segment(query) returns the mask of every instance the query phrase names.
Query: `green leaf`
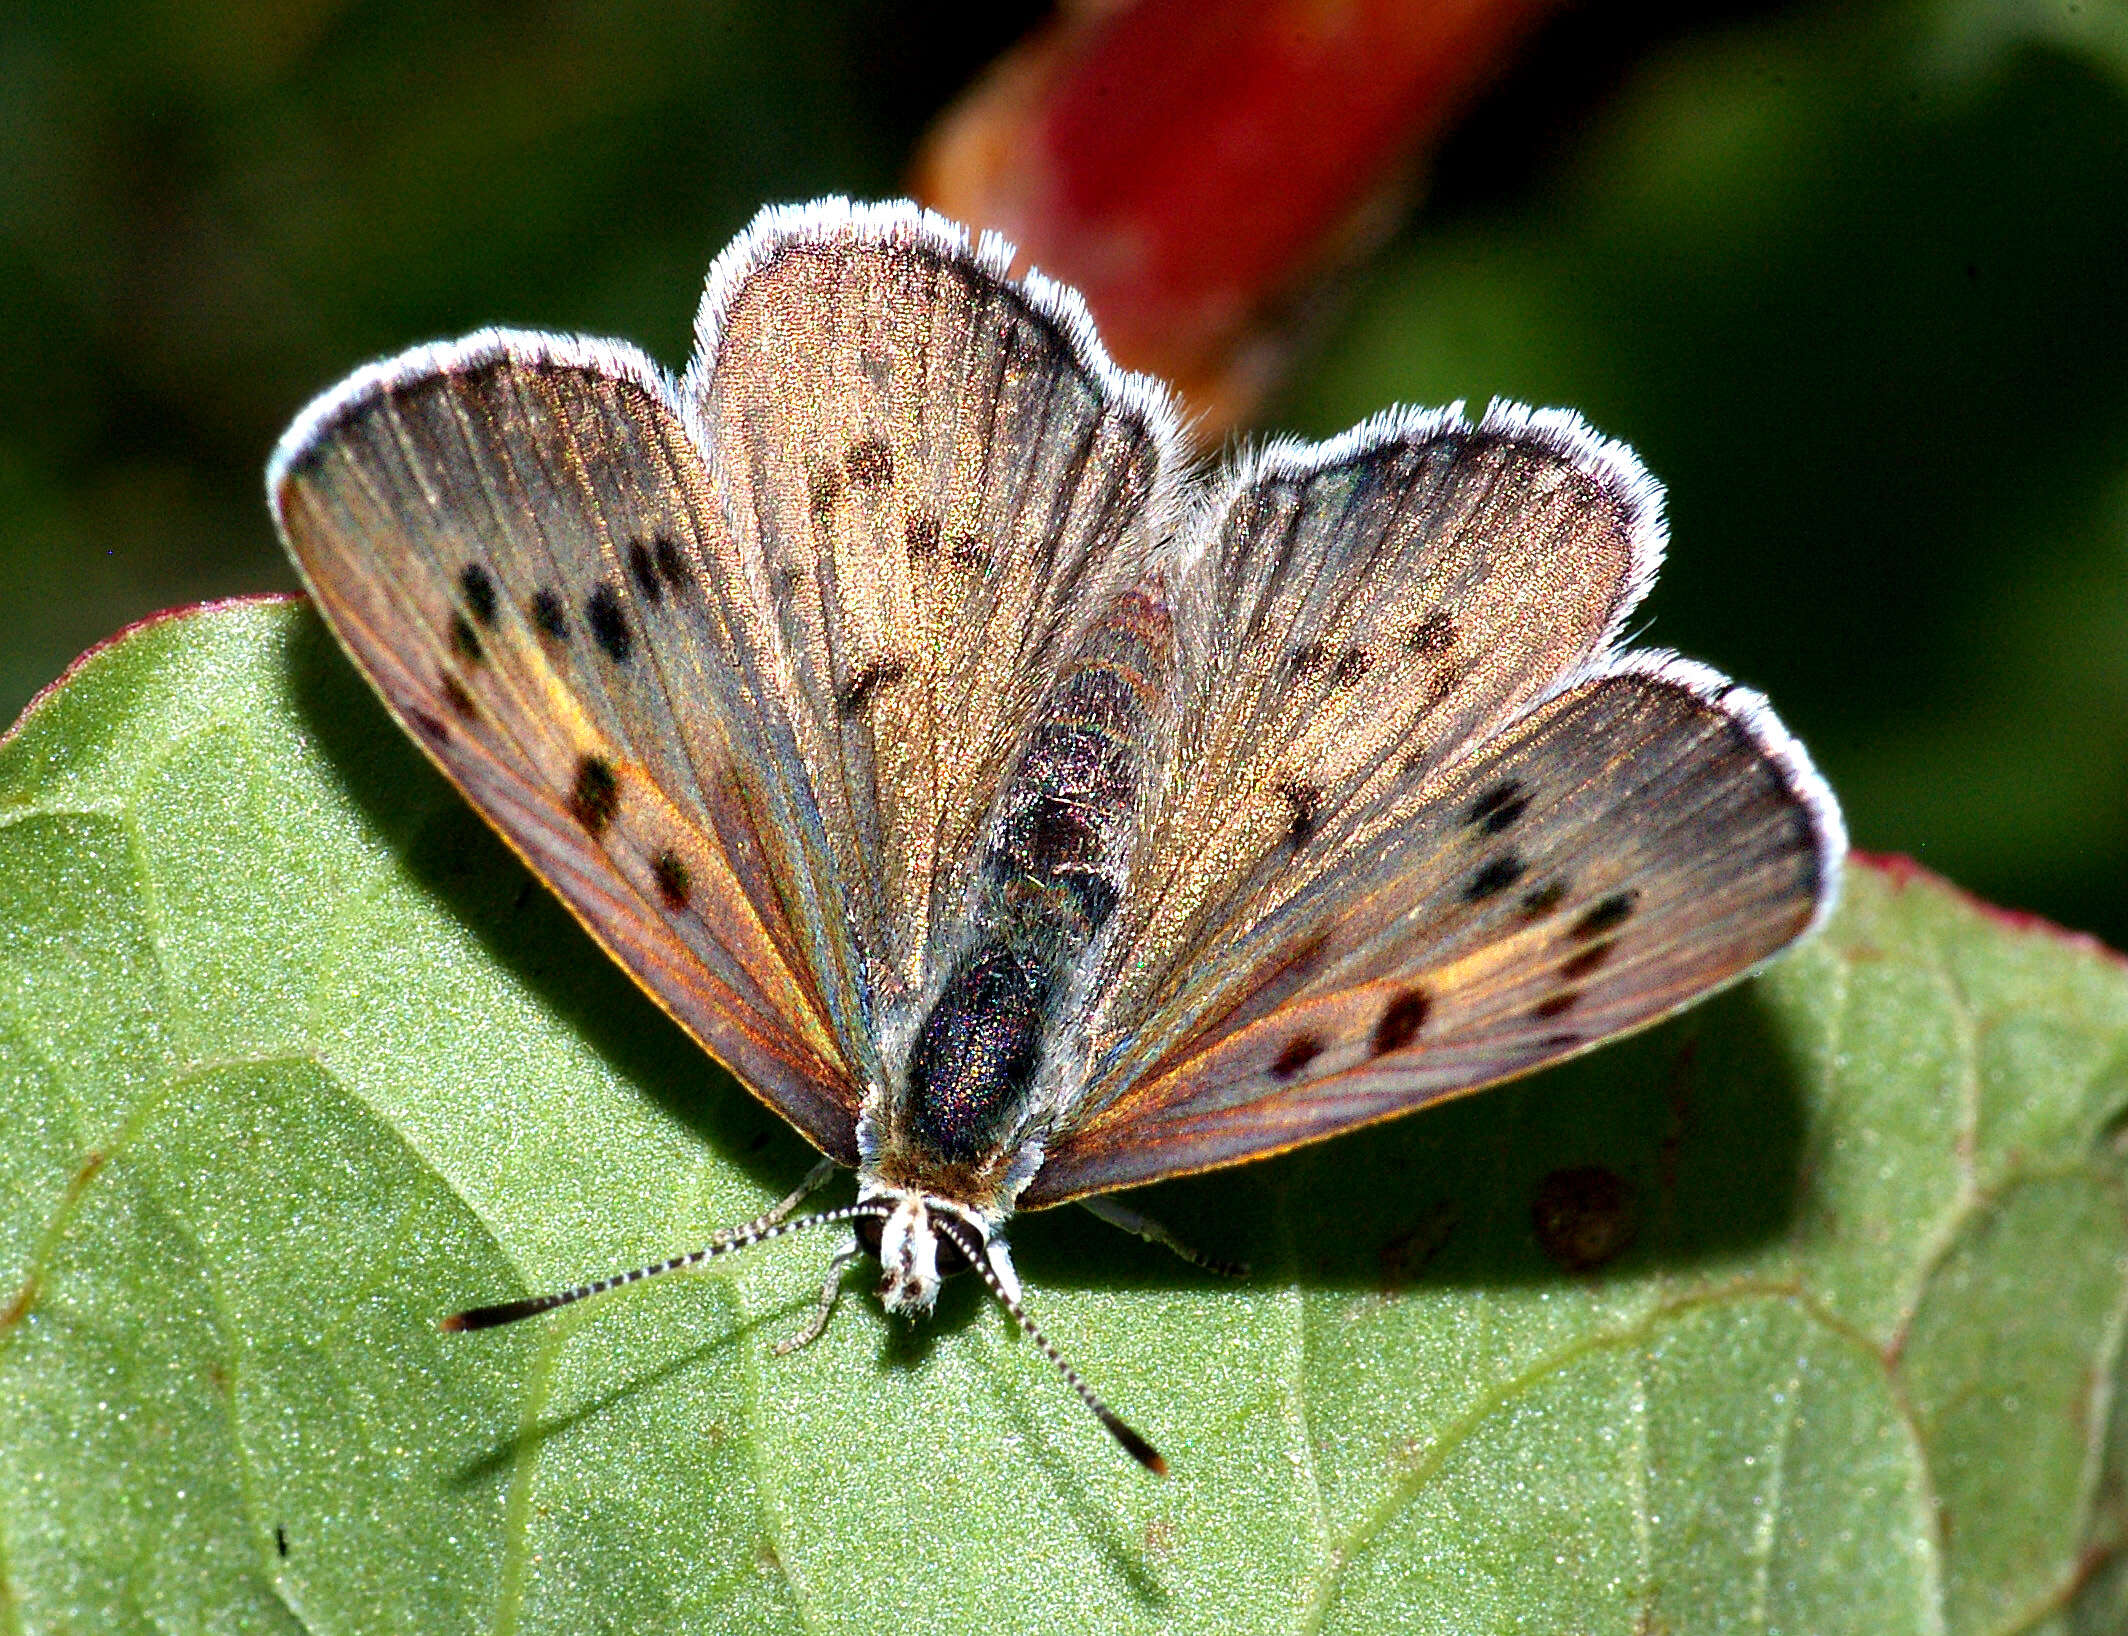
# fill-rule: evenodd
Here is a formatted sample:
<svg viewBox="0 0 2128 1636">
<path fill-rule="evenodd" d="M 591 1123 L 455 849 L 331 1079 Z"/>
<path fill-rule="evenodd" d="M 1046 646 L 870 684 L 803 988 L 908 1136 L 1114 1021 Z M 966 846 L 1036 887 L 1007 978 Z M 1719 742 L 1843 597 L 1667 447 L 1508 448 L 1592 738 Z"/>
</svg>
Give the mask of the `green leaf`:
<svg viewBox="0 0 2128 1636">
<path fill-rule="evenodd" d="M 1986 909 L 1911 868 L 1860 866 L 1829 932 L 1755 984 L 1559 1072 L 1284 1159 L 1153 1191 L 1146 1206 L 1202 1246 L 1256 1263 L 1249 1282 L 1222 1283 L 1068 1209 L 1014 1224 L 1032 1309 L 1069 1357 L 1172 1461 L 1166 1484 L 1132 1466 L 979 1292 L 954 1285 L 933 1323 L 908 1330 L 856 1289 L 821 1342 L 786 1359 L 769 1348 L 805 1320 L 828 1245 L 800 1239 L 495 1333 L 440 1335 L 440 1314 L 668 1255 L 765 1206 L 804 1173 L 809 1151 L 707 1062 L 588 942 L 401 738 L 301 604 L 246 604 L 158 622 L 93 655 L 0 749 L 0 1630 L 1489 1631 L 2095 1632 L 2120 1628 L 2128 1416 L 2115 1411 L 2128 1287 L 2128 969 L 2105 951 Z"/>
</svg>

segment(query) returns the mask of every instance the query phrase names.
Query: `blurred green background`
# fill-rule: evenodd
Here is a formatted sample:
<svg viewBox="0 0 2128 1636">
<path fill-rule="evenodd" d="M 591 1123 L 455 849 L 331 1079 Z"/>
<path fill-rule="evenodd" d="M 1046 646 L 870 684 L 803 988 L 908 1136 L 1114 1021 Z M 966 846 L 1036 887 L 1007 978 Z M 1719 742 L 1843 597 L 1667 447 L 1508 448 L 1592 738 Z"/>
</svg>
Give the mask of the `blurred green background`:
<svg viewBox="0 0 2128 1636">
<path fill-rule="evenodd" d="M 1330 318 L 1265 425 L 1328 434 L 1388 401 L 1513 396 L 1574 406 L 1636 447 L 1670 487 L 1674 553 L 1643 632 L 1766 688 L 1839 787 L 1861 846 L 1907 852 L 1982 894 L 2128 943 L 2128 8 L 2095 0 L 1871 2 L 1709 9 L 1585 5 L 1548 27 L 1438 156 L 1429 198 L 1392 244 L 1333 294 Z M 494 322 L 625 335 L 677 365 L 708 259 L 761 203 L 831 191 L 888 195 L 930 117 L 1044 11 L 1038 6 L 291 3 L 287 0 L 14 2 L 0 18 L 0 601 L 0 720 L 84 646 L 157 606 L 294 583 L 267 526 L 259 474 L 278 431 L 312 393 L 370 356 Z"/>
</svg>

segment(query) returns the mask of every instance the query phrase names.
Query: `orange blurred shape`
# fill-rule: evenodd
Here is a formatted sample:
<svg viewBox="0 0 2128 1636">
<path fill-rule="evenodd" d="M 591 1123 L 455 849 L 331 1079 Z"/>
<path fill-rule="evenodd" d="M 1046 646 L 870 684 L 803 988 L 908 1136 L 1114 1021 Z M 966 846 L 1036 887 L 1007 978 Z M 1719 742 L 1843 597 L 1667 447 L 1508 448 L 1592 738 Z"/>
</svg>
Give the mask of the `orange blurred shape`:
<svg viewBox="0 0 2128 1636">
<path fill-rule="evenodd" d="M 1000 60 L 936 125 L 915 162 L 912 191 L 944 214 L 1012 237 L 1027 263 L 1082 290 L 1117 360 L 1175 381 L 1204 438 L 1215 439 L 1246 418 L 1274 380 L 1308 293 L 1394 227 L 1434 144 L 1555 0 L 1100 0 L 1074 7 Z"/>
</svg>

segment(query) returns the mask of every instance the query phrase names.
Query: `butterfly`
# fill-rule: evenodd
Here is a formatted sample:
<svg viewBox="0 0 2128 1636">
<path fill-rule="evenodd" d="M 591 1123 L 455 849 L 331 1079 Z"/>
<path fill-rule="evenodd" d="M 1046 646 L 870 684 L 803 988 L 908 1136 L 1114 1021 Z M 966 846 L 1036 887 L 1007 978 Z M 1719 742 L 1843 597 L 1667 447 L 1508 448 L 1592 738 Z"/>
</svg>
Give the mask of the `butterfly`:
<svg viewBox="0 0 2128 1636">
<path fill-rule="evenodd" d="M 319 609 L 397 719 L 538 876 L 675 1021 L 824 1155 L 800 1188 L 762 1217 L 652 1269 L 454 1315 L 446 1328 L 485 1328 L 806 1227 L 846 1226 L 805 1341 L 821 1331 L 851 1259 L 875 1257 L 890 1311 L 925 1313 L 946 1275 L 972 1270 L 1134 1458 L 1163 1471 L 1162 1457 L 1086 1386 L 1027 1316 L 1003 1229 L 1014 1211 L 1073 1202 L 1178 1249 L 1165 1230 L 1105 1194 L 1268 1155 L 1511 1078 L 1658 1019 L 1749 972 L 1817 925 L 1835 902 L 1845 842 L 1835 798 L 1762 697 L 1693 662 L 1621 643 L 1665 549 L 1660 490 L 1629 450 L 1561 410 L 1391 410 L 1324 444 L 1277 441 L 1196 471 L 1165 388 L 1112 365 L 1078 296 L 917 206 L 832 200 L 764 211 L 712 267 L 683 377 L 616 342 L 492 329 L 371 364 L 309 405 L 282 439 L 268 473 L 273 515 Z M 797 1205 L 840 1166 L 856 1170 L 855 1203 L 801 1217 Z"/>
</svg>

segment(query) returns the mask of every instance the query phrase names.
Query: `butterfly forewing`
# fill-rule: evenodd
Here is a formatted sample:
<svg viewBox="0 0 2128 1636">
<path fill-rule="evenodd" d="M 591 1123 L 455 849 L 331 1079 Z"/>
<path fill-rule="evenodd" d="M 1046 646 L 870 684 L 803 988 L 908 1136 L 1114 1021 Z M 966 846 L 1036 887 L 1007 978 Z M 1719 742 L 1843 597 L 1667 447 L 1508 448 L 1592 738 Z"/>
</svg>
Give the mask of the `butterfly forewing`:
<svg viewBox="0 0 2128 1636">
<path fill-rule="evenodd" d="M 918 995 L 959 915 L 986 819 L 1034 710 L 1087 626 L 1145 568 L 1149 517 L 1166 508 L 1174 422 L 1159 390 L 1108 365 L 1074 297 L 1006 281 L 1003 251 L 967 245 L 906 212 L 812 211 L 773 214 L 713 273 L 700 324 L 703 351 L 692 381 L 740 527 L 757 544 L 776 669 L 873 983 L 876 1015 Z"/>
<path fill-rule="evenodd" d="M 1147 822 L 1095 1029 L 1137 1055 L 1159 1056 L 1278 954 L 1288 905 L 1369 852 L 1386 803 L 1417 787 L 1522 708 L 1603 653 L 1651 576 L 1662 547 L 1657 492 L 1625 451 L 1591 437 L 1572 417 L 1496 410 L 1475 428 L 1456 411 L 1392 417 L 1317 449 L 1274 447 L 1239 468 L 1202 519 L 1203 541 L 1181 587 L 1190 645 L 1177 764 Z M 1090 1116 L 1119 1083 L 1105 1075 L 1082 1112 Z"/>
<path fill-rule="evenodd" d="M 849 1160 L 869 1044 L 858 975 L 838 953 L 836 896 L 776 695 L 747 674 L 745 632 L 761 622 L 706 462 L 660 372 L 626 348 L 493 333 L 389 362 L 357 376 L 298 422 L 275 460 L 272 495 L 283 530 L 327 619 L 388 702 L 469 798 L 599 937 L 703 1043 L 828 1152 Z"/>
<path fill-rule="evenodd" d="M 1124 1047 L 1105 1065 L 1118 1090 L 1088 1097 L 1083 1119 L 1055 1137 L 1023 1204 L 1040 1204 L 1265 1154 L 1499 1081 L 1653 1021 L 1745 973 L 1806 930 L 1830 902 L 1844 845 L 1836 812 L 1805 759 L 1756 696 L 1684 661 L 1642 654 L 1543 703 L 1444 771 L 1421 778 L 1394 800 L 1374 846 L 1291 902 L 1269 933 L 1281 949 L 1195 1011 L 1193 1034 L 1157 1061 Z"/>
</svg>

